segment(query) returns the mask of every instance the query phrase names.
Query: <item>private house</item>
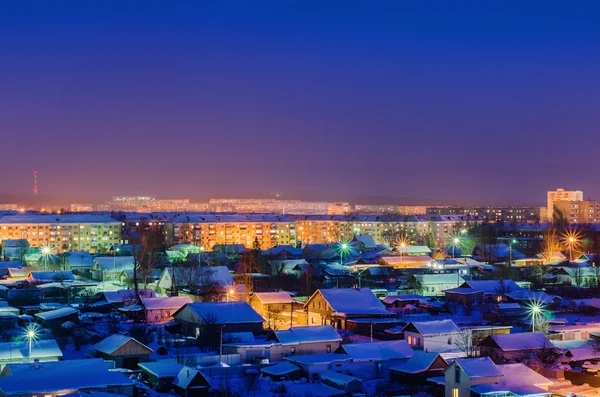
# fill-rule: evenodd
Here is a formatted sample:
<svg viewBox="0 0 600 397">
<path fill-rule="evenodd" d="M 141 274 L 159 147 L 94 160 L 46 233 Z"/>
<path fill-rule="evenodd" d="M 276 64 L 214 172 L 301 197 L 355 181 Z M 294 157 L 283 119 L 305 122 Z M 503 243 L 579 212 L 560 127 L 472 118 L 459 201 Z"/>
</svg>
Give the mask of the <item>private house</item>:
<svg viewBox="0 0 600 397">
<path fill-rule="evenodd" d="M 404 295 L 389 295 L 383 299 L 383 303 L 387 309 L 402 309 L 408 306 L 417 307 L 424 301 L 424 297 L 421 295 L 409 294 Z"/>
<path fill-rule="evenodd" d="M 63 354 L 55 339 L 50 339 L 46 340 L 42 339 L 37 341 L 32 345 L 31 356 L 29 354 L 29 344 L 27 341 L 19 342 L 4 342 L 0 343 L 0 371 L 6 364 L 28 363 L 33 361 L 44 362 L 58 361 L 63 359 Z"/>
<path fill-rule="evenodd" d="M 321 325 L 330 324 L 339 329 L 346 329 L 347 325 L 346 320 L 356 318 L 367 318 L 374 319 L 394 316 L 393 314 L 387 311 L 379 299 L 375 296 L 371 290 L 366 288 L 358 289 L 349 288 L 347 289 L 322 289 L 318 290 L 309 298 L 304 306 L 304 310 L 307 314 L 308 325 Z"/>
<path fill-rule="evenodd" d="M 27 253 L 30 247 L 30 245 L 27 239 L 6 239 L 2 241 L 1 245 L 2 251 L 2 256 L 5 260 L 12 261 L 22 261 Z"/>
<path fill-rule="evenodd" d="M 358 393 L 362 393 L 364 388 L 363 382 L 358 378 L 333 371 L 329 371 L 324 373 L 320 375 L 320 379 L 322 383 L 326 385 L 340 390 L 346 393 L 354 395 Z"/>
<path fill-rule="evenodd" d="M 104 305 L 108 306 L 111 310 L 121 307 L 136 304 L 139 298 L 135 294 L 135 290 L 131 289 L 123 289 L 123 290 L 103 292 L 99 301 L 91 304 L 91 306 L 99 307 Z M 150 289 L 138 289 L 139 297 L 150 298 L 156 297 L 154 291 Z"/>
<path fill-rule="evenodd" d="M 163 291 L 173 291 L 175 286 L 178 289 L 186 288 L 197 291 L 209 288 L 215 288 L 219 290 L 219 293 L 228 286 L 233 284 L 233 279 L 229 270 L 226 266 L 183 266 L 168 267 L 163 270 L 159 278 L 158 285 Z"/>
<path fill-rule="evenodd" d="M 481 356 L 491 357 L 496 362 L 515 360 L 522 360 L 530 358 L 551 356 L 557 353 L 556 347 L 552 343 L 542 332 L 527 332 L 526 333 L 504 334 L 494 334 L 489 336 L 479 343 L 478 347 Z"/>
<path fill-rule="evenodd" d="M 523 307 L 518 303 L 499 303 L 494 306 L 493 310 L 485 315 L 485 318 L 489 321 L 497 322 L 500 321 L 517 321 L 522 319 L 524 314 Z"/>
<path fill-rule="evenodd" d="M 250 362 L 257 359 L 267 359 L 271 362 L 280 361 L 289 356 L 311 354 L 330 353 L 336 350 L 340 345 L 342 340 L 334 328 L 328 325 L 323 326 L 307 326 L 290 328 L 289 330 L 273 331 L 269 334 L 264 342 L 236 342 L 223 345 L 224 354 L 240 354 L 243 362 Z"/>
<path fill-rule="evenodd" d="M 350 242 L 350 244 L 356 252 L 361 253 L 375 251 L 378 247 L 374 239 L 371 235 L 355 235 L 353 239 Z"/>
<path fill-rule="evenodd" d="M 286 361 L 283 361 L 267 367 L 263 367 L 260 371 L 262 374 L 267 376 L 274 380 L 278 381 L 287 380 L 298 380 L 301 376 L 301 368 L 293 364 Z"/>
<path fill-rule="evenodd" d="M 12 280 L 15 281 L 24 280 L 30 272 L 28 267 L 11 267 L 7 268 L 7 278 Z"/>
<path fill-rule="evenodd" d="M 63 259 L 65 268 L 72 271 L 76 273 L 85 274 L 91 275 L 91 270 L 93 266 L 94 259 L 89 252 L 83 251 L 78 252 L 65 252 L 63 255 Z"/>
<path fill-rule="evenodd" d="M 436 377 L 442 375 L 443 371 L 449 364 L 437 353 L 418 350 L 417 349 L 409 359 L 390 368 L 390 379 L 395 382 L 402 384 L 409 384 L 413 385 L 424 384 L 428 378 Z"/>
<path fill-rule="evenodd" d="M 395 246 L 392 251 L 401 255 L 410 256 L 431 256 L 432 250 L 427 246 L 420 246 L 409 245 L 405 246 Z"/>
<path fill-rule="evenodd" d="M 379 259 L 378 264 L 385 266 L 390 266 L 399 269 L 424 268 L 427 268 L 432 260 L 431 256 L 425 255 L 398 255 L 394 256 L 384 256 Z"/>
<path fill-rule="evenodd" d="M 292 275 L 298 278 L 300 278 L 305 271 L 310 268 L 309 263 L 304 259 L 288 259 L 286 260 L 268 260 L 266 272 L 271 275 Z"/>
<path fill-rule="evenodd" d="M 36 313 L 35 316 L 36 319 L 39 324 L 46 328 L 58 328 L 64 323 L 69 321 L 78 324 L 79 322 L 79 310 L 69 307 L 65 307 L 59 309 Z"/>
<path fill-rule="evenodd" d="M 330 261 L 340 256 L 339 255 L 336 248 L 332 246 L 328 246 L 323 244 L 308 244 L 304 247 L 303 254 L 303 258 L 310 262 L 323 261 Z"/>
<path fill-rule="evenodd" d="M 286 357 L 285 360 L 299 367 L 310 382 L 317 380 L 321 374 L 331 371 L 343 371 L 347 373 L 352 365 L 352 359 L 345 354 L 331 353 L 322 353 L 319 354 L 295 355 Z"/>
<path fill-rule="evenodd" d="M 212 386 L 208 378 L 200 371 L 186 366 L 181 369 L 173 381 L 173 389 L 180 397 L 205 397 L 209 395 L 209 390 Z"/>
<path fill-rule="evenodd" d="M 374 378 L 389 377 L 389 371 L 391 367 L 405 362 L 411 358 L 415 353 L 405 340 L 395 340 L 391 341 L 370 342 L 362 343 L 353 343 L 341 345 L 335 352 L 345 354 L 352 359 L 353 366 L 360 366 L 360 371 L 350 371 L 358 375 L 364 374 L 364 377 Z"/>
<path fill-rule="evenodd" d="M 142 371 L 142 377 L 150 386 L 153 389 L 160 393 L 169 392 L 173 387 L 173 382 L 181 370 L 184 366 L 175 362 L 165 361 L 158 361 L 154 362 L 149 362 L 139 363 L 138 366 Z"/>
<path fill-rule="evenodd" d="M 512 280 L 505 280 L 501 279 L 499 280 L 468 280 L 459 286 L 459 288 L 467 288 L 478 291 L 483 291 L 484 300 L 491 302 L 501 302 L 506 299 L 506 294 L 522 290 L 523 288 L 519 286 Z"/>
<path fill-rule="evenodd" d="M 520 252 L 514 249 L 510 249 L 508 245 L 504 244 L 478 244 L 473 249 L 472 254 L 472 258 L 478 261 L 495 263 L 496 262 L 508 262 L 510 258 L 514 261 L 524 259 L 526 256 Z"/>
<path fill-rule="evenodd" d="M 197 337 L 201 337 L 204 332 L 210 331 L 210 328 L 217 328 L 226 327 L 226 332 L 251 332 L 254 334 L 260 334 L 263 330 L 263 325 L 264 319 L 249 305 L 245 302 L 198 302 L 187 304 L 173 314 L 174 320 L 180 325 L 182 330 L 185 334 Z"/>
<path fill-rule="evenodd" d="M 415 283 L 419 286 L 423 296 L 444 296 L 444 291 L 451 288 L 455 288 L 461 285 L 465 281 L 458 273 L 425 274 L 414 275 Z"/>
<path fill-rule="evenodd" d="M 426 352 L 435 352 L 440 353 L 453 351 L 457 350 L 455 345 L 461 331 L 452 320 L 440 320 L 424 322 L 410 322 L 400 331 L 404 333 L 404 338 L 411 347 L 422 350 Z"/>
<path fill-rule="evenodd" d="M 18 261 L 0 261 L 0 279 L 4 279 L 9 278 L 8 269 L 11 268 L 18 268 L 22 267 L 22 263 Z"/>
<path fill-rule="evenodd" d="M 262 251 L 262 256 L 268 260 L 283 261 L 297 259 L 302 259 L 303 249 L 301 248 L 297 248 L 291 245 L 278 245 L 271 248 Z"/>
<path fill-rule="evenodd" d="M 189 296 L 174 296 L 172 297 L 150 297 L 146 298 L 144 297 L 140 298 L 140 302 L 143 309 L 145 318 L 147 323 L 155 324 L 168 322 L 173 320 L 173 314 L 183 307 L 183 306 L 193 302 Z"/>
<path fill-rule="evenodd" d="M 600 352 L 597 348 L 593 343 L 589 343 L 583 346 L 571 348 L 566 350 L 560 358 L 560 362 L 568 364 L 572 366 L 581 367 L 585 362 L 591 363 L 597 365 L 600 361 Z"/>
<path fill-rule="evenodd" d="M 116 284 L 120 284 L 122 272 L 125 270 L 133 270 L 134 266 L 134 256 L 114 256 L 112 257 L 95 257 L 91 271 L 91 275 L 93 280 L 102 282 L 107 281 Z"/>
<path fill-rule="evenodd" d="M 38 362 L 23 364 L 8 364 L 3 368 L 0 378 L 0 396 L 7 397 L 56 397 L 81 391 L 92 392 L 103 392 L 132 397 L 134 393 L 134 382 L 120 372 L 109 371 L 106 365 L 102 359 L 80 359 L 52 362 Z"/>
<path fill-rule="evenodd" d="M 37 285 L 47 283 L 52 283 L 66 281 L 74 281 L 75 278 L 71 270 L 67 271 L 32 271 L 27 274 L 26 280 L 32 285 Z"/>
<path fill-rule="evenodd" d="M 449 289 L 443 291 L 445 296 L 446 302 L 459 304 L 465 306 L 469 306 L 479 304 L 483 302 L 484 298 L 484 291 L 470 288 L 457 287 Z"/>
<path fill-rule="evenodd" d="M 364 285 L 387 284 L 395 281 L 394 269 L 393 267 L 389 267 L 377 265 L 372 265 L 374 266 L 369 266 L 360 272 L 359 277 Z"/>
<path fill-rule="evenodd" d="M 293 325 L 294 315 L 294 310 L 302 308 L 303 304 L 295 301 L 288 292 L 261 292 L 255 293 L 250 297 L 249 302 L 250 306 L 260 315 L 266 320 L 264 325 L 266 329 L 286 329 Z"/>
<path fill-rule="evenodd" d="M 464 396 L 483 397 L 511 396 L 516 397 L 539 397 L 549 396 L 553 394 L 547 390 L 553 385 L 552 381 L 539 374 L 523 364 L 512 364 L 496 365 L 487 357 L 479 357 L 477 358 L 462 358 L 454 360 L 444 371 L 445 397 L 460 397 Z"/>
<path fill-rule="evenodd" d="M 116 368 L 124 368 L 134 370 L 138 368 L 138 363 L 141 363 L 150 361 L 150 354 L 154 351 L 130 336 L 118 334 L 113 334 L 90 348 L 92 350 L 95 357 L 114 362 Z"/>
</svg>

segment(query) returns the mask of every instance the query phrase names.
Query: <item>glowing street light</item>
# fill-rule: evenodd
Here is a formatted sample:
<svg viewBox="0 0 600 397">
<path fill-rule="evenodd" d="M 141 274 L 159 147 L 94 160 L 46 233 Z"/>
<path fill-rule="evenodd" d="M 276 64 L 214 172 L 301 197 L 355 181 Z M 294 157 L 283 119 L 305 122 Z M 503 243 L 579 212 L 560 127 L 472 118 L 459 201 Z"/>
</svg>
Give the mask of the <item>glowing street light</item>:
<svg viewBox="0 0 600 397">
<path fill-rule="evenodd" d="M 29 359 L 31 363 L 33 361 L 32 356 L 32 344 L 34 340 L 37 340 L 37 335 L 38 337 L 36 330 L 34 326 L 29 326 L 26 330 L 26 331 L 25 335 L 28 340 L 29 344 Z"/>
<path fill-rule="evenodd" d="M 456 248 L 460 246 L 460 239 L 458 237 L 454 237 L 452 241 L 453 243 L 452 252 L 452 256 L 454 260 L 455 258 L 455 252 Z"/>
<path fill-rule="evenodd" d="M 574 236 L 569 236 L 568 240 L 570 256 L 570 262 L 574 261 L 573 260 L 572 250 L 574 243 L 576 243 L 577 240 L 576 239 Z"/>
<path fill-rule="evenodd" d="M 235 289 L 233 288 L 231 288 L 227 290 L 226 297 L 226 301 L 229 302 L 232 300 L 235 293 Z"/>
<path fill-rule="evenodd" d="M 340 256 L 340 264 L 343 265 L 343 259 L 344 253 L 348 253 L 350 249 L 350 245 L 346 242 L 341 242 L 339 245 L 339 249 L 338 249 Z"/>
<path fill-rule="evenodd" d="M 532 320 L 532 332 L 535 332 L 535 321 L 536 317 L 540 315 L 542 311 L 541 307 L 537 304 L 534 303 L 530 308 L 530 313 Z"/>
<path fill-rule="evenodd" d="M 52 252 L 52 250 L 50 246 L 45 246 L 41 248 L 41 252 L 43 257 L 44 265 L 44 270 L 47 270 L 47 265 L 48 257 Z"/>
<path fill-rule="evenodd" d="M 512 266 L 512 245 L 518 242 L 516 241 L 518 240 L 512 239 L 509 243 L 509 267 Z"/>
</svg>

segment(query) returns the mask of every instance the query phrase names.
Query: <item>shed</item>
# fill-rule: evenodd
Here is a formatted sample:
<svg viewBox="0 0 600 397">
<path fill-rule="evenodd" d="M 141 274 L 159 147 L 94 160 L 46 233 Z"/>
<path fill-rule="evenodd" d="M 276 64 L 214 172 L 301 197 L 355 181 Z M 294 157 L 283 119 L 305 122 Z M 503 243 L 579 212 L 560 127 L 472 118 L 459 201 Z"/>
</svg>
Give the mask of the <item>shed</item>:
<svg viewBox="0 0 600 397">
<path fill-rule="evenodd" d="M 150 355 L 153 351 L 152 349 L 133 338 L 125 335 L 117 334 L 113 334 L 103 340 L 92 347 L 95 356 L 107 360 L 113 361 L 117 368 L 137 369 L 138 363 L 149 361 Z"/>
</svg>

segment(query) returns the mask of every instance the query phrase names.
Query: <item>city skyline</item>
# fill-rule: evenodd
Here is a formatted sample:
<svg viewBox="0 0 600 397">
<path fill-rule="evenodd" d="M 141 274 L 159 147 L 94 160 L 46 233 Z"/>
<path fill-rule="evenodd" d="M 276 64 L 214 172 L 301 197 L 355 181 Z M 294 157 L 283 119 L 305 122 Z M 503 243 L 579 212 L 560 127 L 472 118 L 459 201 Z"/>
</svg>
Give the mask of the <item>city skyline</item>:
<svg viewBox="0 0 600 397">
<path fill-rule="evenodd" d="M 162 197 L 264 197 L 278 190 L 295 199 L 368 202 L 355 197 L 397 198 L 399 204 L 432 203 L 510 205 L 543 203 L 543 192 L 559 186 L 581 188 L 591 197 L 600 197 L 600 187 L 595 184 L 594 156 L 581 156 L 574 162 L 568 156 L 599 144 L 597 106 L 599 56 L 596 48 L 600 33 L 595 22 L 597 4 L 564 5 L 532 2 L 518 5 L 518 12 L 509 4 L 496 5 L 400 4 L 385 1 L 376 7 L 363 7 L 361 2 L 345 2 L 343 6 L 305 2 L 300 7 L 273 2 L 241 5 L 235 2 L 187 5 L 175 8 L 143 3 L 36 3 L 37 7 L 7 1 L 0 7 L 7 24 L 1 24 L 4 85 L 0 105 L 4 174 L 0 196 L 30 197 L 34 170 L 38 171 L 39 195 L 67 201 L 86 201 L 111 195 L 150 194 Z"/>
</svg>

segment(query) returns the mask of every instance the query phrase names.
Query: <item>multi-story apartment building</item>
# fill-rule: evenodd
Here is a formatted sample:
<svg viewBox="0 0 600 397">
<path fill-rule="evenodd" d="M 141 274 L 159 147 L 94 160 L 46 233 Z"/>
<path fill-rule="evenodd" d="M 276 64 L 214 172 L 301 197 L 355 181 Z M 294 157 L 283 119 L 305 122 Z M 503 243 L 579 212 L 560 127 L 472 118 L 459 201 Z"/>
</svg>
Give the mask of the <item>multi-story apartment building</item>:
<svg viewBox="0 0 600 397">
<path fill-rule="evenodd" d="M 0 204 L 0 211 L 17 211 L 18 209 L 18 205 L 16 204 Z"/>
<path fill-rule="evenodd" d="M 258 239 L 262 249 L 267 249 L 277 245 L 295 244 L 296 240 L 295 224 L 293 220 L 283 215 L 255 214 L 192 214 L 176 216 L 167 223 L 171 225 L 167 229 L 174 244 L 187 243 L 205 247 L 209 252 L 215 244 L 221 245 L 242 244 L 249 249 L 253 246 L 255 239 Z"/>
<path fill-rule="evenodd" d="M 462 230 L 481 222 L 473 217 L 460 215 L 444 216 L 440 215 L 424 216 L 386 216 L 366 215 L 344 216 L 304 215 L 295 217 L 296 223 L 296 232 L 297 240 L 303 244 L 327 244 L 350 239 L 355 235 L 368 234 L 372 236 L 377 244 L 385 244 L 392 245 L 397 244 L 400 239 L 406 239 L 412 242 L 423 244 L 427 241 L 433 242 L 440 247 L 446 246 L 453 236 L 459 235 Z"/>
<path fill-rule="evenodd" d="M 444 206 L 440 207 L 427 207 L 426 213 L 430 215 L 465 215 L 475 217 L 494 223 L 498 222 L 511 223 L 532 223 L 540 221 L 542 213 L 542 208 L 538 207 L 515 207 L 509 206 L 505 207 L 491 206 L 474 207 L 454 206 Z"/>
<path fill-rule="evenodd" d="M 211 210 L 217 212 L 229 212 L 250 213 L 255 212 L 285 214 L 346 214 L 351 211 L 351 207 L 349 203 L 345 202 L 332 203 L 326 202 L 315 202 L 295 200 L 263 199 L 210 199 Z"/>
<path fill-rule="evenodd" d="M 121 223 L 107 216 L 88 214 L 66 214 L 62 215 L 50 214 L 28 214 L 26 215 L 8 215 L 0 218 L 0 240 L 15 239 L 27 239 L 31 247 L 49 247 L 56 253 L 71 251 L 103 252 L 109 250 L 113 245 L 121 243 Z"/>
<path fill-rule="evenodd" d="M 91 204 L 72 203 L 70 206 L 70 211 L 73 212 L 89 212 L 93 211 L 94 207 L 92 204 Z"/>
<path fill-rule="evenodd" d="M 598 202 L 594 200 L 583 200 L 581 201 L 554 201 L 553 206 L 554 213 L 559 212 L 564 218 L 567 223 L 596 223 L 600 222 L 600 208 Z"/>
<path fill-rule="evenodd" d="M 568 191 L 562 188 L 560 188 L 555 191 L 547 191 L 547 216 L 549 221 L 552 221 L 554 213 L 554 202 L 559 201 L 583 201 L 583 192 L 578 190 L 579 191 Z"/>
</svg>

